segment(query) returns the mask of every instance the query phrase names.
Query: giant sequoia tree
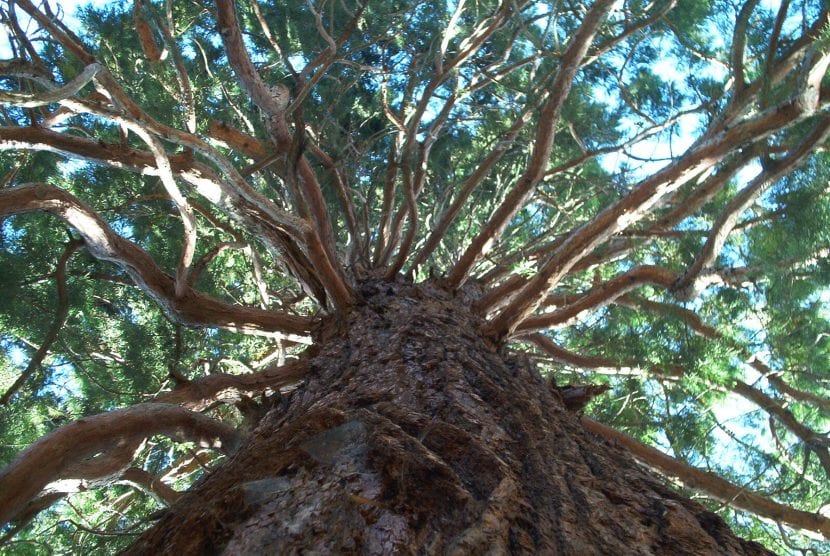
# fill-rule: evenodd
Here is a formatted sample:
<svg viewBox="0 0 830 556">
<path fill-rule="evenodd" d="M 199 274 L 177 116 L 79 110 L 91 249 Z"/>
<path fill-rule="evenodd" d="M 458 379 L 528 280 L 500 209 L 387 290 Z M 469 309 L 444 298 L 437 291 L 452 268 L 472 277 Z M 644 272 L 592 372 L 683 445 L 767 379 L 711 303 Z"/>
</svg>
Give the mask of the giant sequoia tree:
<svg viewBox="0 0 830 556">
<path fill-rule="evenodd" d="M 80 26 L 47 2 L 4 0 L 0 9 L 8 41 L 0 66 L 0 173 L 0 421 L 0 549 L 14 553 L 85 552 L 278 554 L 306 548 L 323 553 L 766 553 L 754 538 L 776 551 L 822 551 L 830 537 L 830 403 L 827 368 L 830 363 L 828 145 L 830 114 L 828 8 L 824 0 L 472 1 L 309 0 L 304 2 L 134 0 L 82 13 Z"/>
</svg>

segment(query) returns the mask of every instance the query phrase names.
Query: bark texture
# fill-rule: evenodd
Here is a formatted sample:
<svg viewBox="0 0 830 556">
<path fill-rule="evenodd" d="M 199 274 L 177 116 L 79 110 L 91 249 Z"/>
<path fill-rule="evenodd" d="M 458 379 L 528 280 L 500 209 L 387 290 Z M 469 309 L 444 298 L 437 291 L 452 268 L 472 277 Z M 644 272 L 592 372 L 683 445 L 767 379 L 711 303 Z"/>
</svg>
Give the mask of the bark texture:
<svg viewBox="0 0 830 556">
<path fill-rule="evenodd" d="M 483 323 L 467 309 L 475 302 L 472 294 L 451 295 L 434 284 L 417 285 L 372 281 L 361 285 L 362 302 L 345 317 L 321 322 L 316 339 L 319 347 L 308 359 L 311 370 L 302 386 L 276 403 L 235 456 L 180 499 L 127 553 L 132 554 L 391 554 L 675 554 L 770 554 L 759 545 L 735 537 L 720 518 L 654 479 L 622 450 L 585 431 L 575 414 L 566 410 L 556 389 L 525 361 L 509 357 L 477 332 Z"/>
</svg>

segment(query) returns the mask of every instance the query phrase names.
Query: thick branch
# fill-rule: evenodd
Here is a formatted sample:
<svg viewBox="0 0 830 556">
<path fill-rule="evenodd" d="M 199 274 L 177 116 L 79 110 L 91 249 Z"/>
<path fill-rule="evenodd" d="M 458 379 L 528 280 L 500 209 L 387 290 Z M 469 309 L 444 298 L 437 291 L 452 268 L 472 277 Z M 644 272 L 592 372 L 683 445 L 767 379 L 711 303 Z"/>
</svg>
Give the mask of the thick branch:
<svg viewBox="0 0 830 556">
<path fill-rule="evenodd" d="M 212 180 L 197 179 L 198 192 L 213 202 L 242 213 L 252 209 L 255 220 L 261 221 L 261 227 L 280 227 L 297 241 L 302 241 L 308 226 L 305 222 L 278 208 L 269 200 L 250 186 L 235 167 L 213 147 L 194 135 L 168 126 L 154 119 L 129 97 L 110 73 L 104 68 L 94 78 L 112 95 L 114 103 L 134 120 L 142 124 L 152 133 L 203 155 L 218 168 L 226 179 Z M 37 9 L 30 0 L 20 0 L 15 3 L 22 8 L 70 52 L 86 64 L 96 63 L 95 56 L 87 50 L 78 38 L 58 21 Z M 1 145 L 7 148 L 35 148 L 39 150 L 57 150 L 49 145 Z"/>
<path fill-rule="evenodd" d="M 675 317 L 681 320 L 690 327 L 692 331 L 701 336 L 710 339 L 722 339 L 721 334 L 715 328 L 704 323 L 697 313 L 684 307 L 669 303 L 663 303 L 627 294 L 616 298 L 614 303 L 634 309 L 645 309 L 654 312 Z"/>
<path fill-rule="evenodd" d="M 664 215 L 657 219 L 648 229 L 653 230 L 667 230 L 675 226 L 686 217 L 694 213 L 715 197 L 730 181 L 737 173 L 755 159 L 763 149 L 759 144 L 755 144 L 743 149 L 739 155 L 734 157 L 700 183 L 685 197 L 680 198 L 679 191 L 669 203 L 675 206 Z"/>
<path fill-rule="evenodd" d="M 801 390 L 790 385 L 781 378 L 780 374 L 756 358 L 752 358 L 749 363 L 753 368 L 760 372 L 775 389 L 784 394 L 793 400 L 800 402 L 814 405 L 822 410 L 826 415 L 830 416 L 830 400 L 807 391 Z"/>
<path fill-rule="evenodd" d="M 303 362 L 298 362 L 279 367 L 266 369 L 255 373 L 237 375 L 225 374 L 212 374 L 197 380 L 180 385 L 170 392 L 159 396 L 157 401 L 167 403 L 177 404 L 194 411 L 202 411 L 217 402 L 232 403 L 238 401 L 244 396 L 254 396 L 263 392 L 267 389 L 275 390 L 295 383 L 302 379 L 308 371 L 307 365 Z"/>
<path fill-rule="evenodd" d="M 237 194 L 235 190 L 224 185 L 222 179 L 210 167 L 193 160 L 191 156 L 181 154 L 169 157 L 174 175 L 193 185 L 197 191 L 210 201 L 218 205 L 285 261 L 289 271 L 300 283 L 307 294 L 322 304 L 326 297 L 324 289 L 307 256 L 300 248 L 307 226 L 289 214 L 284 218 L 273 218 L 273 211 L 266 206 L 270 201 L 262 202 L 249 196 Z M 149 153 L 122 145 L 100 142 L 60 133 L 37 127 L 0 127 L 0 150 L 44 150 L 82 158 L 94 162 L 149 175 L 158 175 L 153 156 Z"/>
<path fill-rule="evenodd" d="M 149 403 L 84 418 L 55 430 L 18 455 L 16 459 L 0 472 L 0 523 L 4 524 L 12 519 L 50 482 L 60 478 L 62 472 L 74 463 L 117 445 L 160 433 L 178 441 L 193 441 L 222 449 L 227 453 L 233 453 L 239 445 L 240 439 L 235 429 L 198 413 L 190 411 L 175 405 Z"/>
<path fill-rule="evenodd" d="M 734 31 L 730 55 L 731 67 L 734 81 L 733 88 L 736 94 L 740 94 L 746 86 L 744 68 L 744 53 L 746 42 L 746 34 L 750 17 L 758 3 L 758 0 L 748 0 L 741 9 L 738 15 Z"/>
<path fill-rule="evenodd" d="M 541 349 L 545 354 L 558 363 L 572 367 L 583 369 L 590 369 L 601 374 L 624 375 L 643 375 L 647 372 L 654 376 L 664 379 L 676 379 L 681 377 L 683 373 L 682 369 L 675 367 L 664 369 L 654 368 L 641 370 L 637 363 L 624 364 L 608 358 L 581 354 L 562 348 L 545 335 L 538 333 L 534 333 L 522 338 L 531 342 Z"/>
<path fill-rule="evenodd" d="M 830 520 L 818 514 L 801 511 L 773 501 L 727 481 L 714 473 L 699 470 L 669 456 L 660 451 L 605 425 L 583 416 L 581 420 L 586 429 L 626 448 L 636 459 L 668 476 L 676 478 L 688 488 L 702 492 L 731 506 L 798 529 L 817 532 L 830 540 Z"/>
<path fill-rule="evenodd" d="M 303 334 L 308 330 L 309 320 L 302 317 L 278 314 L 256 308 L 234 306 L 221 302 L 188 288 L 182 296 L 175 296 L 175 284 L 173 278 L 161 270 L 149 254 L 138 246 L 116 234 L 95 211 L 70 194 L 58 188 L 45 184 L 29 184 L 0 191 L 0 216 L 37 211 L 49 212 L 59 217 L 71 225 L 82 235 L 91 254 L 99 259 L 113 262 L 123 268 L 143 291 L 150 295 L 174 318 L 184 324 L 195 326 L 214 326 L 247 333 L 280 332 L 291 334 Z"/>
<path fill-rule="evenodd" d="M 0 91 L 0 103 L 8 104 L 25 108 L 29 108 L 42 106 L 60 101 L 76 94 L 95 77 L 95 76 L 103 67 L 97 63 L 92 63 L 85 68 L 81 73 L 63 86 L 49 83 L 49 91 L 37 93 L 21 93 L 9 91 Z M 37 81 L 42 84 L 46 84 L 46 80 L 38 79 Z"/>
</svg>

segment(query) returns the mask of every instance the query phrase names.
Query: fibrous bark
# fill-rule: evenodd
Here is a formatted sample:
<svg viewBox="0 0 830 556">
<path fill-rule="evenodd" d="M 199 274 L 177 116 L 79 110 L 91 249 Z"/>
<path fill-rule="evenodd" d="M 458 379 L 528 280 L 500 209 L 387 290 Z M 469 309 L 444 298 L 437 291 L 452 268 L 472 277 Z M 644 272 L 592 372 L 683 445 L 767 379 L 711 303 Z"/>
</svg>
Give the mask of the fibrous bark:
<svg viewBox="0 0 830 556">
<path fill-rule="evenodd" d="M 586 432 L 575 414 L 566 410 L 554 384 L 540 376 L 527 361 L 508 356 L 477 332 L 483 323 L 468 310 L 473 300 L 467 288 L 454 296 L 431 283 L 415 286 L 398 282 L 370 281 L 361 285 L 362 302 L 345 316 L 324 321 L 317 332 L 318 349 L 309 355 L 307 381 L 268 413 L 238 453 L 189 492 L 127 552 L 133 554 L 179 553 L 188 554 L 386 553 L 691 554 L 768 554 L 760 545 L 735 538 L 719 517 L 654 479 L 622 450 Z"/>
</svg>

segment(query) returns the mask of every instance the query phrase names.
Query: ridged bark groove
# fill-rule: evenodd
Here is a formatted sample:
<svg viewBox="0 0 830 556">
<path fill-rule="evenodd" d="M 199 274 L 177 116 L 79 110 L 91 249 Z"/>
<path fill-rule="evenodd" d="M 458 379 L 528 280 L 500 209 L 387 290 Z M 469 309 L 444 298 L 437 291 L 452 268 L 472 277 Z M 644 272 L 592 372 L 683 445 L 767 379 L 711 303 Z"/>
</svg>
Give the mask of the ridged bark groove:
<svg viewBox="0 0 830 556">
<path fill-rule="evenodd" d="M 277 402 L 238 453 L 184 496 L 127 552 L 134 554 L 288 554 L 309 551 L 324 554 L 518 554 L 769 554 L 760 545 L 736 538 L 720 518 L 652 478 L 624 452 L 585 431 L 574 414 L 566 410 L 552 386 L 526 361 L 506 355 L 477 332 L 482 324 L 468 309 L 475 299 L 462 291 L 456 297 L 434 285 L 369 281 L 361 286 L 363 301 L 346 316 L 321 323 L 316 337 L 319 347 L 308 357 L 312 369 L 303 385 Z"/>
</svg>

